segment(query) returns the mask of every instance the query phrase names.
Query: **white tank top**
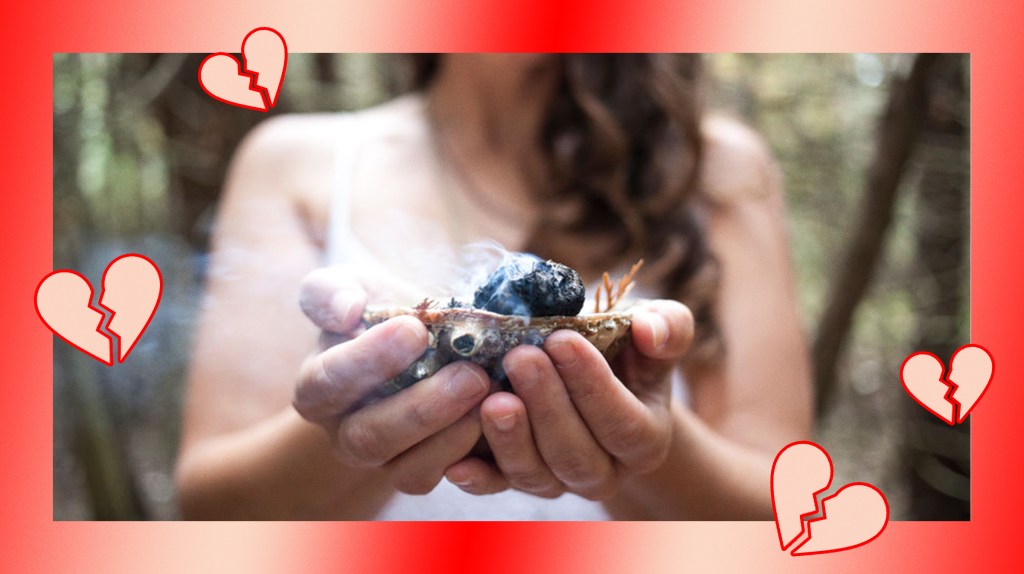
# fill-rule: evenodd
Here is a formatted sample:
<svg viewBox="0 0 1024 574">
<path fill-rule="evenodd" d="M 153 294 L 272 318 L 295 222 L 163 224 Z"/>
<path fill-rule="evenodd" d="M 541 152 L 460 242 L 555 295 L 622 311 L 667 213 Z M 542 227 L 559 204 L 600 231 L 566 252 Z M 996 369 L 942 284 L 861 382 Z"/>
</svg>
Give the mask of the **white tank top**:
<svg viewBox="0 0 1024 574">
<path fill-rule="evenodd" d="M 430 494 L 416 496 L 399 493 L 392 498 L 377 516 L 377 520 L 477 520 L 481 521 L 504 520 L 555 520 L 580 521 L 607 520 L 609 516 L 602 505 L 572 494 L 566 494 L 554 500 L 544 499 L 513 490 L 491 495 L 478 496 L 468 494 L 443 479 Z M 370 249 L 362 243 L 353 231 L 351 218 L 355 176 L 362 150 L 388 129 L 385 121 L 396 121 L 385 115 L 370 116 L 343 114 L 338 117 L 338 142 L 328 230 L 324 259 L 326 265 L 344 263 L 383 268 Z"/>
</svg>

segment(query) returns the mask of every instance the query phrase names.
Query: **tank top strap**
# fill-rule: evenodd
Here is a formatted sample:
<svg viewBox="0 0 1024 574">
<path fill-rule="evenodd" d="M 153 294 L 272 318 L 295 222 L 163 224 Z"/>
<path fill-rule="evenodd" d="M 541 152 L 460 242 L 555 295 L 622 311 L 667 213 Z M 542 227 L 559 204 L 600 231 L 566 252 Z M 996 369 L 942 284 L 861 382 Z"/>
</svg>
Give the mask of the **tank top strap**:
<svg viewBox="0 0 1024 574">
<path fill-rule="evenodd" d="M 366 141 L 364 123 L 358 114 L 342 113 L 336 117 L 336 131 L 337 137 L 333 162 L 330 204 L 326 245 L 324 251 L 322 264 L 327 265 L 345 262 L 366 262 L 372 260 L 370 253 L 352 230 L 352 209 L 356 176 L 360 153 Z"/>
</svg>

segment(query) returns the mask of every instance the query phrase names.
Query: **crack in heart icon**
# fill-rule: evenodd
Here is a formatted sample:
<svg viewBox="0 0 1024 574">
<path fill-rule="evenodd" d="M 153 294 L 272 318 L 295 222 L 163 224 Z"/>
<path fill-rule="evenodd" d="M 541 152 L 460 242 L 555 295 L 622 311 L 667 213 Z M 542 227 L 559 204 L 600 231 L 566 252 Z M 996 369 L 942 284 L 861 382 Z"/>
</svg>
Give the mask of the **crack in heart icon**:
<svg viewBox="0 0 1024 574">
<path fill-rule="evenodd" d="M 57 336 L 81 351 L 109 366 L 113 366 L 114 344 L 117 343 L 117 360 L 122 363 L 132 351 L 154 315 L 162 294 L 162 277 L 156 265 L 147 257 L 137 254 L 125 254 L 113 260 L 104 271 L 99 302 L 93 307 L 93 286 L 80 274 L 71 270 L 61 270 L 50 273 L 40 282 L 35 294 L 36 311 L 43 323 Z M 108 311 L 109 317 L 102 310 Z"/>
<path fill-rule="evenodd" d="M 244 108 L 266 112 L 276 104 L 287 65 L 287 46 L 281 34 L 268 26 L 252 30 L 243 40 L 241 49 L 242 59 L 241 63 L 231 54 L 220 52 L 207 56 L 200 65 L 198 74 L 200 86 L 207 94 L 221 102 Z"/>
<path fill-rule="evenodd" d="M 994 374 L 994 362 L 990 353 L 981 345 L 968 344 L 958 349 L 951 357 L 948 377 L 942 361 L 932 353 L 920 352 L 910 355 L 901 366 L 901 380 L 904 388 L 913 399 L 930 412 L 951 425 L 962 423 L 975 407 L 987 390 Z"/>
<path fill-rule="evenodd" d="M 861 482 L 847 484 L 830 496 L 819 498 L 830 486 L 833 478 L 833 466 L 831 458 L 823 448 L 811 441 L 798 441 L 787 446 L 778 453 L 773 464 L 771 475 L 771 493 L 780 545 L 783 551 L 789 549 L 793 556 L 808 555 L 842 551 L 862 546 L 878 537 L 887 525 L 889 517 L 889 507 L 885 496 L 873 485 Z"/>
</svg>

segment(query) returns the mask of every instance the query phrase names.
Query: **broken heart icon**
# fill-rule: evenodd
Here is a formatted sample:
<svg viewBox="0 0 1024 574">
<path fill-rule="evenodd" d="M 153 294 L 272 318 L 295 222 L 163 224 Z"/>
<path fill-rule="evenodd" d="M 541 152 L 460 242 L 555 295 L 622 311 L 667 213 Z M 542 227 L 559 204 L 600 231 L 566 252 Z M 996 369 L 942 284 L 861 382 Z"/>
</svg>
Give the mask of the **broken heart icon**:
<svg viewBox="0 0 1024 574">
<path fill-rule="evenodd" d="M 820 508 L 816 497 L 830 486 L 833 476 L 833 464 L 827 452 L 818 445 L 808 441 L 797 441 L 781 450 L 774 461 L 771 474 L 771 493 L 780 545 L 783 550 L 790 548 L 793 556 L 836 552 L 864 545 L 878 537 L 887 525 L 889 514 L 888 502 L 878 489 L 868 483 L 856 482 L 845 485 L 833 495 L 820 499 L 821 517 L 814 517 Z"/>
<path fill-rule="evenodd" d="M 248 109 L 267 111 L 276 104 L 287 65 L 287 46 L 281 34 L 268 26 L 251 30 L 241 44 L 242 64 L 231 54 L 220 52 L 207 56 L 200 65 L 198 74 L 200 85 L 207 94 L 222 102 Z"/>
<path fill-rule="evenodd" d="M 113 260 L 104 271 L 101 294 L 97 306 L 111 313 L 109 321 L 104 325 L 105 313 L 92 306 L 93 288 L 81 274 L 70 270 L 61 270 L 50 273 L 40 282 L 35 295 L 36 310 L 43 323 L 56 335 L 78 349 L 109 366 L 113 366 L 114 342 L 118 342 L 117 360 L 123 363 L 151 321 L 162 294 L 162 277 L 157 267 L 150 259 L 138 254 L 125 254 Z"/>
<path fill-rule="evenodd" d="M 926 352 L 918 352 L 911 355 L 904 361 L 901 370 L 901 379 L 906 392 L 927 410 L 951 425 L 963 422 L 987 390 L 994 373 L 994 362 L 990 353 L 980 345 L 968 344 L 958 349 L 951 357 L 949 375 L 945 376 L 945 366 L 936 355 Z"/>
</svg>

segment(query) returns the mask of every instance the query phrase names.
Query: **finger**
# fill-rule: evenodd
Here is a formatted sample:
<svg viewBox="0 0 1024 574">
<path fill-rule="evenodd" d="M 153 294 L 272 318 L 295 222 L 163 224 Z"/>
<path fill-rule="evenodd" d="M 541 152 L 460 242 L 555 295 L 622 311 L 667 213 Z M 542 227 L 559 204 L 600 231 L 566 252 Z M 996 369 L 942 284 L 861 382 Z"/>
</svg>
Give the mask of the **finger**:
<svg viewBox="0 0 1024 574">
<path fill-rule="evenodd" d="M 358 410 L 343 419 L 339 425 L 336 448 L 343 461 L 353 466 L 378 466 L 454 423 L 481 402 L 489 390 L 489 379 L 480 367 L 470 363 L 461 362 L 446 366 L 434 375 L 396 394 Z"/>
<path fill-rule="evenodd" d="M 694 333 L 694 320 L 689 308 L 678 302 L 669 300 L 655 300 L 647 303 L 633 312 L 631 330 L 634 347 L 643 355 L 648 358 L 671 363 L 675 363 L 684 357 L 692 342 Z"/>
<path fill-rule="evenodd" d="M 467 493 L 479 495 L 493 494 L 507 490 L 510 486 L 506 478 L 494 467 L 481 459 L 473 457 L 469 457 L 455 463 L 446 470 L 445 475 L 448 481 Z"/>
<path fill-rule="evenodd" d="M 610 457 L 597 443 L 576 410 L 558 373 L 547 354 L 539 348 L 524 345 L 511 350 L 504 359 L 504 367 L 515 392 L 525 404 L 533 437 L 541 456 L 554 475 L 572 491 L 592 500 L 602 500 L 614 494 L 614 469 Z"/>
<path fill-rule="evenodd" d="M 654 409 L 667 409 L 671 388 L 668 377 L 663 377 L 657 396 L 646 404 L 620 382 L 598 350 L 577 333 L 569 331 L 559 331 L 548 337 L 545 346 L 577 410 L 598 443 L 617 460 L 636 471 L 648 471 L 660 465 L 667 454 L 669 433 L 666 427 L 670 422 L 668 417 L 658 417 Z M 649 385 L 644 391 L 651 396 L 656 395 Z"/>
<path fill-rule="evenodd" d="M 305 418 L 315 421 L 333 417 L 346 412 L 361 399 L 388 380 L 400 374 L 422 355 L 427 345 L 427 330 L 421 322 L 410 316 L 400 316 L 375 326 L 356 338 L 312 356 L 303 364 L 293 403 L 297 411 Z"/>
<path fill-rule="evenodd" d="M 481 435 L 480 418 L 475 408 L 448 427 L 435 434 L 396 457 L 386 465 L 391 480 L 396 489 L 407 494 L 425 494 L 433 490 L 444 476 L 447 467 L 466 457 Z"/>
<path fill-rule="evenodd" d="M 694 321 L 689 309 L 680 303 L 667 300 L 649 301 L 633 312 L 631 329 L 632 343 L 615 358 L 616 371 L 631 390 L 649 404 L 661 400 L 664 383 L 688 351 L 694 337 Z"/>
<path fill-rule="evenodd" d="M 367 294 L 361 284 L 350 275 L 341 272 L 336 268 L 320 268 L 309 273 L 303 280 L 300 291 L 299 303 L 302 310 L 311 321 L 322 330 L 334 333 L 347 333 L 356 329 L 359 325 L 367 298 Z"/>
<path fill-rule="evenodd" d="M 554 498 L 560 496 L 566 488 L 548 467 L 538 451 L 532 435 L 525 405 L 519 398 L 512 394 L 503 392 L 491 395 L 485 400 L 480 409 L 483 433 L 486 437 L 498 467 L 513 488 L 546 498 Z"/>
</svg>

